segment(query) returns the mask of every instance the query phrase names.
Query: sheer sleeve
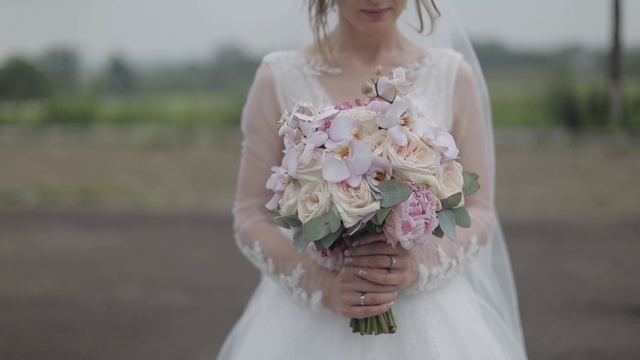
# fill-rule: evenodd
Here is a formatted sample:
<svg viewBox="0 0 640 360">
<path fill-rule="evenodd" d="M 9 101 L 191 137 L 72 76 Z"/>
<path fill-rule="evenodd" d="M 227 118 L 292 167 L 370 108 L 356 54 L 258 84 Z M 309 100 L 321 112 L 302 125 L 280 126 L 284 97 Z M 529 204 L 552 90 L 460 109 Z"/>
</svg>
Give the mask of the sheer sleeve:
<svg viewBox="0 0 640 360">
<path fill-rule="evenodd" d="M 465 200 L 465 207 L 469 213 L 472 224 L 470 228 L 456 227 L 457 235 L 457 243 L 445 238 L 432 237 L 429 243 L 415 252 L 419 262 L 419 276 L 415 283 L 406 290 L 411 294 L 436 288 L 445 283 L 462 271 L 480 252 L 488 244 L 495 221 L 493 201 L 493 190 L 494 182 L 492 169 L 489 157 L 490 151 L 482 111 L 480 99 L 471 69 L 464 61 L 460 61 L 453 89 L 453 117 L 452 134 L 460 151 L 460 162 L 464 170 L 474 172 L 479 175 L 480 189 Z"/>
<path fill-rule="evenodd" d="M 334 274 L 318 265 L 306 254 L 297 253 L 285 229 L 277 228 L 267 217 L 267 210 L 265 206 L 273 194 L 265 185 L 271 173 L 271 167 L 281 165 L 283 143 L 277 132 L 276 124 L 282 113 L 278 103 L 274 76 L 269 65 L 263 62 L 257 72 L 242 114 L 241 128 L 244 136 L 234 209 L 234 230 L 237 244 L 243 253 L 260 271 L 280 284 L 282 288 L 296 298 L 308 304 L 316 311 L 321 309 L 323 292 Z"/>
</svg>

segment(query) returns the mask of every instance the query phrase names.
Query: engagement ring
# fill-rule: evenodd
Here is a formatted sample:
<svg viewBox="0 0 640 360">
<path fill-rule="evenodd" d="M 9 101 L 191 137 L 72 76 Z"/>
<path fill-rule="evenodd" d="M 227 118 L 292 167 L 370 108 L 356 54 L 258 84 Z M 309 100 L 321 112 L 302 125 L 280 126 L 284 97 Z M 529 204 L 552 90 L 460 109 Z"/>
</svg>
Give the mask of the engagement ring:
<svg viewBox="0 0 640 360">
<path fill-rule="evenodd" d="M 391 266 L 390 264 L 389 269 L 393 268 L 396 263 L 396 259 L 392 256 L 390 255 L 388 255 L 391 261 Z"/>
</svg>

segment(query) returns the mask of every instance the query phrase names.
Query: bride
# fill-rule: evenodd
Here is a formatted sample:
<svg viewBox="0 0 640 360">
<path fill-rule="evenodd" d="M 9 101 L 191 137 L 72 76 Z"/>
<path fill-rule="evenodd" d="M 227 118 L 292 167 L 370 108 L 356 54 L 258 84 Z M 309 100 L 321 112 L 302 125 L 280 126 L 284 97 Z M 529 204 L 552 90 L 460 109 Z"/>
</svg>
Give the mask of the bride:
<svg viewBox="0 0 640 360">
<path fill-rule="evenodd" d="M 272 52 L 264 58 L 248 96 L 242 118 L 243 150 L 234 209 L 236 240 L 241 251 L 262 273 L 259 286 L 221 349 L 218 359 L 525 359 L 526 355 L 508 254 L 494 207 L 494 161 L 490 111 L 486 87 L 476 58 L 450 4 L 445 0 L 308 0 L 310 19 L 315 38 L 312 44 L 300 50 Z M 361 98 L 361 83 L 370 78 L 377 64 L 387 71 L 402 66 L 413 85 L 412 91 L 419 91 L 427 97 L 429 118 L 449 130 L 456 140 L 463 169 L 480 174 L 481 189 L 464 204 L 472 219 L 472 227 L 458 230 L 458 242 L 434 237 L 418 250 L 408 251 L 388 245 L 383 234 L 361 236 L 345 256 L 344 264 L 339 271 L 331 271 L 317 264 L 309 254 L 296 252 L 289 234 L 280 230 L 267 219 L 265 205 L 273 194 L 264 187 L 273 167 L 282 163 L 282 141 L 277 132 L 276 122 L 294 99 L 320 105 L 336 104 Z M 381 314 L 393 307 L 398 329 L 394 335 L 362 336 L 350 332 L 349 318 L 363 318 Z M 402 29 L 410 21 L 402 19 L 403 13 L 414 15 L 413 29 Z M 336 16 L 335 25 L 330 26 L 329 16 Z"/>
</svg>

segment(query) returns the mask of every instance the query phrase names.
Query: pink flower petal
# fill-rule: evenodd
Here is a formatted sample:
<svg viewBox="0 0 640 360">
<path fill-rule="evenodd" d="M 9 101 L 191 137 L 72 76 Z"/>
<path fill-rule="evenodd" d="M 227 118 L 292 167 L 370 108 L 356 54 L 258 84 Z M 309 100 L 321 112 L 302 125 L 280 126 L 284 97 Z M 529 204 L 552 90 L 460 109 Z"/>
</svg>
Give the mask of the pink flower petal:
<svg viewBox="0 0 640 360">
<path fill-rule="evenodd" d="M 387 132 L 395 144 L 399 145 L 400 146 L 406 146 L 408 142 L 406 135 L 404 132 L 403 127 L 399 126 L 395 126 L 393 127 L 388 129 Z"/>
<path fill-rule="evenodd" d="M 331 154 L 326 154 L 330 156 L 325 156 L 322 165 L 322 175 L 325 180 L 330 182 L 335 183 L 342 181 L 346 179 L 350 176 L 350 173 L 346 163 L 338 159 Z"/>
<path fill-rule="evenodd" d="M 329 135 L 333 141 L 340 141 L 349 138 L 353 136 L 354 129 L 356 129 L 358 125 L 358 121 L 357 120 L 347 116 L 337 116 L 333 121 L 329 130 Z"/>
<path fill-rule="evenodd" d="M 354 140 L 351 144 L 352 153 L 349 162 L 353 171 L 357 175 L 361 175 L 366 173 L 370 167 L 373 160 L 373 155 L 370 150 L 368 146 L 364 143 L 360 141 Z"/>
</svg>

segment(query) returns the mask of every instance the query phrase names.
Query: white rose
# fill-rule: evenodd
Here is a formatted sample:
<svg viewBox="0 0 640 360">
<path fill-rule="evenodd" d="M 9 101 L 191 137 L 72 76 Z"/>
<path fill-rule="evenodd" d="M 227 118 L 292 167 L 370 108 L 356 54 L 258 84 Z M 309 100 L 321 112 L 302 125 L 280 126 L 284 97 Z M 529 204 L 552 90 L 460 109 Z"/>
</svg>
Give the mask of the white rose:
<svg viewBox="0 0 640 360">
<path fill-rule="evenodd" d="M 391 141 L 386 131 L 387 130 L 379 130 L 362 140 L 370 147 L 372 154 L 381 158 L 388 159 L 387 152 L 387 144 Z"/>
<path fill-rule="evenodd" d="M 463 170 L 462 166 L 456 160 L 449 160 L 444 163 L 441 170 L 436 177 L 438 181 L 437 194 L 438 198 L 445 199 L 452 195 L 462 191 L 464 184 L 463 173 L 462 175 Z M 464 197 L 463 197 L 460 204 L 458 206 L 464 206 Z"/>
<path fill-rule="evenodd" d="M 435 176 L 440 172 L 441 168 L 440 164 L 441 156 L 439 152 L 432 149 L 424 143 L 421 139 L 404 127 L 401 129 L 405 132 L 407 139 L 407 146 L 400 146 L 391 141 L 386 142 L 386 152 L 388 159 L 392 166 L 393 170 L 393 176 L 401 180 L 407 180 L 417 184 L 423 184 L 432 187 L 437 187 L 437 181 Z"/>
<path fill-rule="evenodd" d="M 279 200 L 280 214 L 283 216 L 288 216 L 296 214 L 297 209 L 298 195 L 301 187 L 298 181 L 292 179 L 286 186 L 281 199 Z"/>
<path fill-rule="evenodd" d="M 324 153 L 323 149 L 318 148 L 314 149 L 314 154 L 310 163 L 305 165 L 299 165 L 297 171 L 296 175 L 298 180 L 302 186 L 310 182 L 325 181 L 322 177 L 322 168 L 321 166 Z"/>
<path fill-rule="evenodd" d="M 302 186 L 299 192 L 297 206 L 299 219 L 304 224 L 309 220 L 326 214 L 331 208 L 331 197 L 328 188 L 327 182 L 321 179 L 320 181 L 314 182 L 309 182 Z"/>
<path fill-rule="evenodd" d="M 368 184 L 363 180 L 358 187 L 350 187 L 345 181 L 336 183 L 329 183 L 329 189 L 338 214 L 342 220 L 345 227 L 348 228 L 354 225 L 365 216 L 380 209 L 380 204 L 373 195 Z"/>
<path fill-rule="evenodd" d="M 359 121 L 362 131 L 361 135 L 365 136 L 370 135 L 377 131 L 379 128 L 376 122 L 377 112 L 363 108 L 357 107 L 350 109 L 341 111 L 341 115 L 345 115 L 353 118 Z"/>
</svg>

